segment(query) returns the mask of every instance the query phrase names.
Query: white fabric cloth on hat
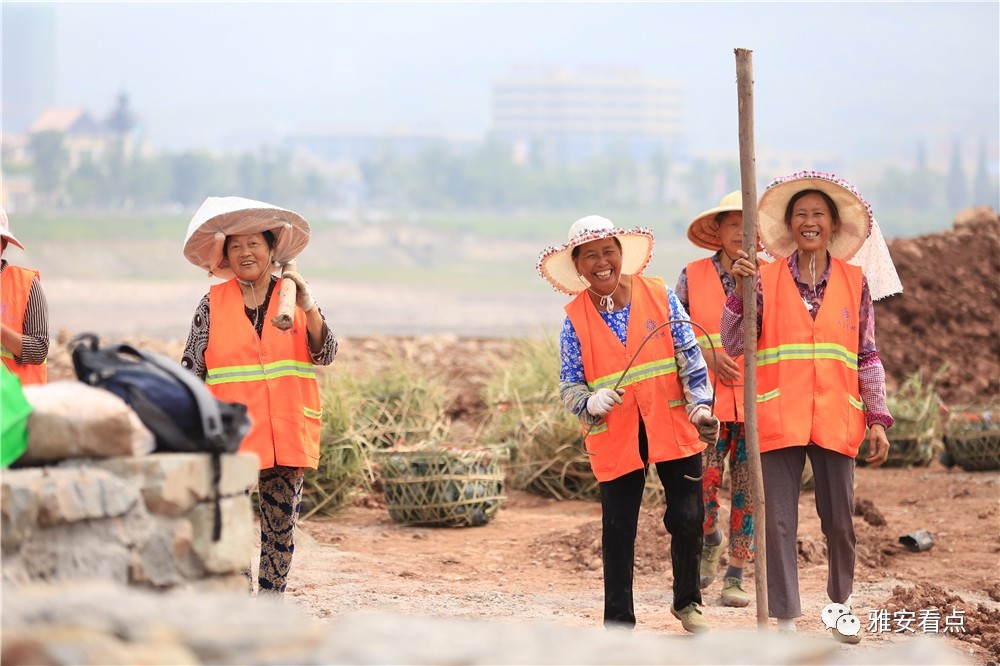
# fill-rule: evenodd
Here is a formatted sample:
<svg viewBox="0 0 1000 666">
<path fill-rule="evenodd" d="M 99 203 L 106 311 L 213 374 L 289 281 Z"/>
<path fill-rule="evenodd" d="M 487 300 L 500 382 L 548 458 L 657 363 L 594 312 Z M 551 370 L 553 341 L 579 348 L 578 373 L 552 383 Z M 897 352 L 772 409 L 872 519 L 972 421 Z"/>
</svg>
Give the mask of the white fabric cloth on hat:
<svg viewBox="0 0 1000 666">
<path fill-rule="evenodd" d="M 859 251 L 847 263 L 861 267 L 868 282 L 872 300 L 878 300 L 902 292 L 903 288 L 877 221 L 873 217 L 871 232 Z"/>
</svg>

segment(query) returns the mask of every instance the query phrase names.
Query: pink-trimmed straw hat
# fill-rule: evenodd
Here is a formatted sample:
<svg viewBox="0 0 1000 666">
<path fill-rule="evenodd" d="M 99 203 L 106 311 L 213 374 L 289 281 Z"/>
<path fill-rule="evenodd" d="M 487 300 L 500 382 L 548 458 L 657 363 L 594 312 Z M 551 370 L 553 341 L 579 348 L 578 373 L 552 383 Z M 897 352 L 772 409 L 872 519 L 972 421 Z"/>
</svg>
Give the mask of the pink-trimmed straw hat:
<svg viewBox="0 0 1000 666">
<path fill-rule="evenodd" d="M 571 226 L 568 233 L 568 242 L 560 246 L 551 246 L 541 252 L 536 266 L 537 272 L 558 291 L 568 295 L 575 295 L 588 288 L 591 284 L 577 272 L 572 257 L 573 248 L 591 241 L 614 237 L 618 239 L 622 247 L 622 260 L 621 273 L 625 275 L 637 275 L 643 272 L 651 259 L 654 239 L 652 231 L 647 228 L 637 227 L 627 230 L 616 227 L 609 219 L 596 215 L 590 215 L 577 220 Z"/>
</svg>

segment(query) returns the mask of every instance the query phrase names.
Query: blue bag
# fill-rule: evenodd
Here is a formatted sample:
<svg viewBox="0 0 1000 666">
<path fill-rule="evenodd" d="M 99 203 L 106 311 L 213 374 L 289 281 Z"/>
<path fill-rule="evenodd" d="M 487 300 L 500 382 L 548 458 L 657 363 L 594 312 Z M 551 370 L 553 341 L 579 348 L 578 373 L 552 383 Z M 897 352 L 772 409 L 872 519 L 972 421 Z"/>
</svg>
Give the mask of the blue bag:
<svg viewBox="0 0 1000 666">
<path fill-rule="evenodd" d="M 219 504 L 218 485 L 221 475 L 221 454 L 235 452 L 251 426 L 246 405 L 221 401 L 212 395 L 203 382 L 176 362 L 164 356 L 140 350 L 126 344 L 114 344 L 99 348 L 97 335 L 80 334 L 70 342 L 75 373 L 80 381 L 109 391 L 124 400 L 135 412 L 156 438 L 156 451 L 212 454 L 216 517 L 214 539 L 221 537 L 221 510 Z"/>
</svg>

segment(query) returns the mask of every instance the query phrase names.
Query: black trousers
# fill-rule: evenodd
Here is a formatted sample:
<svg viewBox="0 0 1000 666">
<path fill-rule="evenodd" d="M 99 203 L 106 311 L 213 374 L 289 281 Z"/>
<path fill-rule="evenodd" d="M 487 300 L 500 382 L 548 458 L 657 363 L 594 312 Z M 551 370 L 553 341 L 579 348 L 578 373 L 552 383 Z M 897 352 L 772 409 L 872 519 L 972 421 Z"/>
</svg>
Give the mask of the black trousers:
<svg viewBox="0 0 1000 666">
<path fill-rule="evenodd" d="M 633 600 L 634 553 L 639 513 L 646 477 L 645 467 L 612 480 L 599 483 L 603 516 L 602 551 L 605 595 L 604 626 L 634 627 L 636 623 Z M 673 608 L 678 611 L 693 602 L 702 603 L 699 581 L 699 568 L 703 539 L 704 505 L 702 499 L 702 457 L 700 453 L 681 459 L 656 463 L 656 471 L 666 492 L 666 506 L 663 522 L 671 537 L 670 546 L 673 575 Z M 638 443 L 641 460 L 648 461 L 648 442 L 644 425 L 640 423 Z M 685 479 L 685 475 L 697 480 Z"/>
</svg>

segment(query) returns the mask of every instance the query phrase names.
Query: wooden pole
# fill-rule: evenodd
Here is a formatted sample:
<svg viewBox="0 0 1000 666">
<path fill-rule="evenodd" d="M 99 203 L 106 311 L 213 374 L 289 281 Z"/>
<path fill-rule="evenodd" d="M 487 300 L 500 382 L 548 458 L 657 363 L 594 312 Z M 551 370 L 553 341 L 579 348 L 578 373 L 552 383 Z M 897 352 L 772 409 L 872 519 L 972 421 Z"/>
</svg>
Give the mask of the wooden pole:
<svg viewBox="0 0 1000 666">
<path fill-rule="evenodd" d="M 762 629 L 768 626 L 768 609 L 765 534 L 765 503 L 757 426 L 756 393 L 757 307 L 755 279 L 744 279 L 742 286 L 744 321 L 744 398 L 745 434 L 754 510 L 754 563 L 757 617 L 758 627 Z M 743 249 L 749 256 L 751 262 L 756 262 L 757 234 L 757 202 L 755 162 L 753 95 L 752 50 L 735 48 L 737 76 L 739 141 L 743 210 Z"/>
<path fill-rule="evenodd" d="M 286 279 L 281 281 L 279 292 L 279 304 L 277 314 L 272 320 L 272 324 L 280 330 L 287 330 L 292 327 L 296 302 L 296 295 L 297 291 L 295 283 L 290 279 Z M 297 272 L 297 259 L 294 258 L 282 265 L 282 274 L 286 271 Z"/>
</svg>

